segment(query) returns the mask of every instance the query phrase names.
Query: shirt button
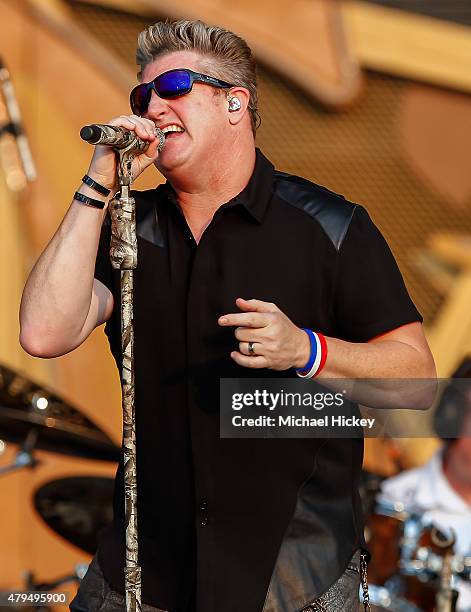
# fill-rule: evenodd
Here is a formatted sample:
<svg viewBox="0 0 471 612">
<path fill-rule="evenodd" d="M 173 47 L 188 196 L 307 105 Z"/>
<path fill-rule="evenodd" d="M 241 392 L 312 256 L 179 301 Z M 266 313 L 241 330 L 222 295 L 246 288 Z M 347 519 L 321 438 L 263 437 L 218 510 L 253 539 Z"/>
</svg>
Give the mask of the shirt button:
<svg viewBox="0 0 471 612">
<path fill-rule="evenodd" d="M 203 527 L 207 525 L 209 521 L 208 518 L 207 512 L 208 508 L 208 504 L 206 500 L 202 500 L 200 503 L 199 507 L 200 517 L 200 526 Z"/>
</svg>

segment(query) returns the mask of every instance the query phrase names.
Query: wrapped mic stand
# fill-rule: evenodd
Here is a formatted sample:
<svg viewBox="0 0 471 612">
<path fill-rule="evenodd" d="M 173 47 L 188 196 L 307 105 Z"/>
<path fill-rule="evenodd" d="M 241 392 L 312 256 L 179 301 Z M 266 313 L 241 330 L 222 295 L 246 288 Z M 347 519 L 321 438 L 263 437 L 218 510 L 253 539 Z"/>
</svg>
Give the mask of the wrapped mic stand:
<svg viewBox="0 0 471 612">
<path fill-rule="evenodd" d="M 125 539 L 126 549 L 125 582 L 126 612 L 141 612 L 141 569 L 138 563 L 137 489 L 136 451 L 135 408 L 133 302 L 133 271 L 137 266 L 137 244 L 135 218 L 135 200 L 130 194 L 130 186 L 132 182 L 132 162 L 136 154 L 145 150 L 149 144 L 137 139 L 126 148 L 115 149 L 119 157 L 118 173 L 120 190 L 113 198 L 109 205 L 112 227 L 110 253 L 110 257 L 113 268 L 121 270 L 121 322 L 122 344 L 122 371 L 121 375 L 123 419 L 124 483 L 126 528 Z M 160 142 L 159 151 L 163 148 L 165 137 L 160 130 L 156 131 Z"/>
</svg>

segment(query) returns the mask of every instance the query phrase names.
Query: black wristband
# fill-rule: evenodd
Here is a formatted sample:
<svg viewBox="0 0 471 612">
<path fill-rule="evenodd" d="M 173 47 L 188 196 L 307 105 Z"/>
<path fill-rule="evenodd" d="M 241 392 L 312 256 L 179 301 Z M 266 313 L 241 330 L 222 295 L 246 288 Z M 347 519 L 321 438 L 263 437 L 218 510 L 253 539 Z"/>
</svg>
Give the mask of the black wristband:
<svg viewBox="0 0 471 612">
<path fill-rule="evenodd" d="M 92 179 L 89 175 L 85 174 L 82 179 L 83 184 L 84 183 L 99 193 L 105 196 L 107 196 L 110 194 L 111 190 L 98 183 Z"/>
<path fill-rule="evenodd" d="M 75 192 L 74 197 L 74 199 L 82 203 L 95 208 L 99 209 L 103 209 L 105 205 L 105 202 L 91 198 L 82 194 L 78 192 Z"/>
</svg>

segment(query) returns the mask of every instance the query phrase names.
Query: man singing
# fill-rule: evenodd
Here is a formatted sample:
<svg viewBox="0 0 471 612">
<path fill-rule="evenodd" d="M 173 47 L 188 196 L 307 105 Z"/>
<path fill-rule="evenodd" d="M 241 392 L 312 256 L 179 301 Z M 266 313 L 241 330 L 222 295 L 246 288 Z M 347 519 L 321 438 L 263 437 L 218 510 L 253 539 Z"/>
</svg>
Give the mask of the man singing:
<svg viewBox="0 0 471 612">
<path fill-rule="evenodd" d="M 155 189 L 134 193 L 137 205 L 138 266 L 134 275 L 134 309 L 139 548 L 144 609 L 172 612 L 289 612 L 358 609 L 359 566 L 363 542 L 362 523 L 357 485 L 363 458 L 363 440 L 313 439 L 221 439 L 219 435 L 219 379 L 225 377 L 384 377 L 435 377 L 433 360 L 422 331 L 420 315 L 412 303 L 389 248 L 364 209 L 307 180 L 279 172 L 255 146 L 257 103 L 255 62 L 247 43 L 231 32 L 193 20 L 155 24 L 140 34 L 137 52 L 140 84 L 131 91 L 131 114 L 112 119 L 109 123 L 133 131 L 150 145 L 133 163 L 134 179 L 153 163 L 168 181 Z M 103 322 L 113 354 L 120 368 L 120 275 L 109 263 L 110 228 L 105 206 L 116 185 L 116 159 L 110 147 L 96 147 L 90 166 L 61 225 L 33 269 L 25 288 L 21 310 L 21 344 L 31 355 L 54 358 L 75 349 Z M 102 534 L 97 553 L 71 607 L 74 612 L 124 610 L 124 531 L 123 466 L 117 472 L 113 524 Z M 155 126 L 166 133 L 165 147 L 158 155 Z"/>
</svg>

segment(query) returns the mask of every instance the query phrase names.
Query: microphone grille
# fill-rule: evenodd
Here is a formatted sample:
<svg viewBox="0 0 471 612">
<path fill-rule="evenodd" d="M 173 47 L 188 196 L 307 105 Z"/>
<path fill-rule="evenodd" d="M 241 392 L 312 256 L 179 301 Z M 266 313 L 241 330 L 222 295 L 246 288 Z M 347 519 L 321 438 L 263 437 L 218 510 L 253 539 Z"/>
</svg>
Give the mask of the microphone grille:
<svg viewBox="0 0 471 612">
<path fill-rule="evenodd" d="M 161 152 L 164 146 L 165 142 L 165 136 L 163 132 L 160 128 L 156 127 L 155 130 L 155 134 L 159 140 L 158 149 L 159 152 Z"/>
</svg>

